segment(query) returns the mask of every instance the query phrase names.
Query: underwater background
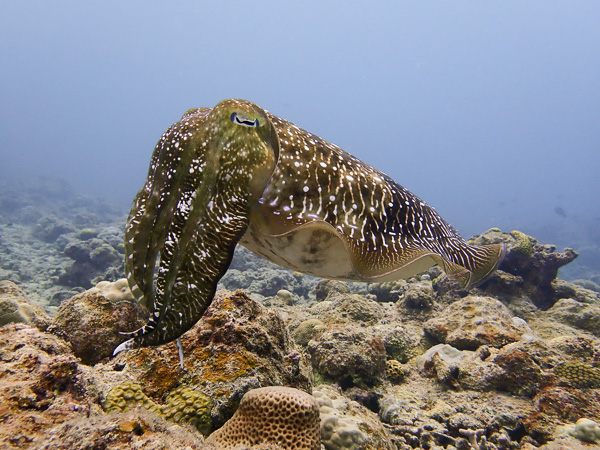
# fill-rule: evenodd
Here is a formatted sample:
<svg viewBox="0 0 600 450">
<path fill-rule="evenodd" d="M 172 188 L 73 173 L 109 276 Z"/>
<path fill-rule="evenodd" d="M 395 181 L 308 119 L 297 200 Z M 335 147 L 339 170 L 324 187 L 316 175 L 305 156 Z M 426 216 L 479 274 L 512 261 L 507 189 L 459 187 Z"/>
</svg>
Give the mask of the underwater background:
<svg viewBox="0 0 600 450">
<path fill-rule="evenodd" d="M 438 2 L 245 2 L 45 2 L 25 1 L 0 3 L 0 178 L 27 182 L 46 175 L 66 181 L 77 192 L 105 198 L 127 211 L 145 176 L 151 151 L 163 131 L 191 107 L 212 106 L 226 98 L 244 98 L 334 143 L 395 179 L 435 208 L 466 237 L 493 226 L 523 229 L 560 245 L 583 246 L 599 239 L 595 224 L 600 216 L 600 156 L 600 31 L 597 26 L 600 8 L 596 2 Z"/>
<path fill-rule="evenodd" d="M 580 1 L 428 2 L 128 1 L 45 1 L 0 2 L 0 380 L 0 445 L 9 448 L 80 448 L 100 442 L 108 448 L 203 448 L 205 434 L 227 449 L 227 426 L 246 392 L 264 386 L 292 386 L 313 394 L 321 414 L 314 436 L 328 449 L 489 448 L 493 449 L 550 448 L 556 438 L 569 448 L 600 443 L 600 9 L 600 3 Z M 507 243 L 507 257 L 490 281 L 469 293 L 456 288 L 436 267 L 410 280 L 385 283 L 344 283 L 307 276 L 276 266 L 241 248 L 219 286 L 220 291 L 204 318 L 182 339 L 187 370 L 181 369 L 174 343 L 111 356 L 124 331 L 146 324 L 148 312 L 134 300 L 124 278 L 124 225 L 134 197 L 144 183 L 155 144 L 165 130 L 191 108 L 212 107 L 225 98 L 243 98 L 331 142 L 383 172 L 424 200 L 465 237 L 478 244 Z M 196 427 L 175 429 L 164 420 Z"/>
</svg>

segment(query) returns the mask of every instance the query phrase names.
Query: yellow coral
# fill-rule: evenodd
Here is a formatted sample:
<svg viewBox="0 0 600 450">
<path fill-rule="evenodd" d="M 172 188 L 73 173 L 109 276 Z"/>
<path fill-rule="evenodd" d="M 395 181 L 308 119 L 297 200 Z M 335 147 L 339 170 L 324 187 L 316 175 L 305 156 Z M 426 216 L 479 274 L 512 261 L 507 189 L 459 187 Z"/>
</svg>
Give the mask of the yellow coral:
<svg viewBox="0 0 600 450">
<path fill-rule="evenodd" d="M 211 411 L 214 404 L 210 397 L 200 392 L 188 387 L 180 387 L 168 395 L 166 399 L 166 404 L 161 411 L 166 419 L 178 423 L 188 423 L 194 426 L 202 433 L 206 435 L 211 431 Z"/>
<path fill-rule="evenodd" d="M 402 382 L 406 375 L 406 372 L 402 364 L 398 361 L 393 359 L 387 361 L 386 374 L 389 380 L 395 382 Z"/>
<path fill-rule="evenodd" d="M 517 246 L 516 244 L 515 250 L 527 256 L 533 255 L 534 250 L 532 241 L 526 234 L 522 232 L 517 230 L 510 231 L 510 235 L 517 241 Z"/>
<path fill-rule="evenodd" d="M 123 412 L 131 410 L 137 407 L 141 407 L 147 410 L 155 412 L 160 412 L 160 407 L 147 397 L 142 391 L 141 386 L 131 381 L 126 381 L 117 387 L 112 389 L 107 395 L 102 404 L 103 409 L 107 412 Z"/>
<path fill-rule="evenodd" d="M 257 362 L 251 355 L 244 353 L 220 353 L 216 358 L 206 364 L 202 371 L 202 375 L 203 381 L 210 382 L 230 381 L 238 378 L 246 373 L 249 369 L 256 366 Z"/>
<path fill-rule="evenodd" d="M 554 372 L 558 377 L 568 380 L 573 387 L 580 388 L 596 388 L 600 387 L 600 370 L 591 366 L 578 362 L 572 362 L 570 363 L 564 363 L 555 367 Z"/>
<path fill-rule="evenodd" d="M 109 391 L 101 405 L 106 413 L 118 412 L 125 412 L 139 407 L 160 414 L 167 420 L 177 423 L 188 423 L 194 426 L 201 432 L 206 435 L 211 431 L 211 412 L 213 405 L 211 398 L 200 392 L 188 387 L 181 387 L 171 392 L 166 399 L 166 405 L 162 406 L 156 404 L 144 394 L 140 385 L 131 381 L 127 381 Z"/>
</svg>

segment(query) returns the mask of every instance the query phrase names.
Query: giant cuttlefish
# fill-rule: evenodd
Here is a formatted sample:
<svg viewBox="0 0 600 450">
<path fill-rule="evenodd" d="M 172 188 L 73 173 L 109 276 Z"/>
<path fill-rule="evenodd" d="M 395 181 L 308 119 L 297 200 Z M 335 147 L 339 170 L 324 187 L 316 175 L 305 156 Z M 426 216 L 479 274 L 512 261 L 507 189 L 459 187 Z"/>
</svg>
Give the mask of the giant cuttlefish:
<svg viewBox="0 0 600 450">
<path fill-rule="evenodd" d="M 132 291 L 147 307 L 151 315 L 146 325 L 129 335 L 130 339 L 119 346 L 114 353 L 130 348 L 163 344 L 177 339 L 200 319 L 212 300 L 219 280 L 227 270 L 238 243 L 272 262 L 303 273 L 332 279 L 377 282 L 410 277 L 437 264 L 467 289 L 484 280 L 498 267 L 505 251 L 503 245 L 471 246 L 428 205 L 387 176 L 332 144 L 244 100 L 225 100 L 214 107 L 190 110 L 160 138 L 152 156 L 147 180 L 135 199 L 125 230 L 126 272 Z"/>
</svg>

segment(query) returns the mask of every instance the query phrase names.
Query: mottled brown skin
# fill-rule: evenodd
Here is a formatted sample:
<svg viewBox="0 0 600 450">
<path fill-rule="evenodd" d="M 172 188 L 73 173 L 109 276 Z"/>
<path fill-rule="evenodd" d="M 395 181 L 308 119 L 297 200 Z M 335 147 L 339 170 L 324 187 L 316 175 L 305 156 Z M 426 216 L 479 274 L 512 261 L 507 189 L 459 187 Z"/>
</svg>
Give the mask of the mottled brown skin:
<svg viewBox="0 0 600 450">
<path fill-rule="evenodd" d="M 153 153 L 147 181 L 135 200 L 127 225 L 125 239 L 128 279 L 133 291 L 147 306 L 152 314 L 148 324 L 131 335 L 131 339 L 117 348 L 116 352 L 133 347 L 162 344 L 176 339 L 198 321 L 213 298 L 217 283 L 229 266 L 235 247 L 239 243 L 273 262 L 302 272 L 327 278 L 364 281 L 387 281 L 411 276 L 438 264 L 466 288 L 482 281 L 494 271 L 505 253 L 503 245 L 471 246 L 429 206 L 386 175 L 320 138 L 243 100 L 225 100 L 214 107 L 190 110 L 162 136 Z M 155 283 L 155 269 L 157 258 L 159 262 Z"/>
</svg>

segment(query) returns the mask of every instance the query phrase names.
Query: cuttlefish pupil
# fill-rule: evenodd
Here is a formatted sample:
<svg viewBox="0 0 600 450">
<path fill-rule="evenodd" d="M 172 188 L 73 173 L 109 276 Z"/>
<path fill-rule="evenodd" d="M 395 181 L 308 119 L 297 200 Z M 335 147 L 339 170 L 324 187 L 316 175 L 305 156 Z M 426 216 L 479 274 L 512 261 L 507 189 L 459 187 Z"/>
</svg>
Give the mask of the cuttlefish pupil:
<svg viewBox="0 0 600 450">
<path fill-rule="evenodd" d="M 232 122 L 238 125 L 249 127 L 258 127 L 259 123 L 257 118 L 254 118 L 253 120 L 242 117 L 241 115 L 236 112 L 235 112 L 231 114 L 230 118 Z"/>
<path fill-rule="evenodd" d="M 503 244 L 480 246 L 470 245 L 426 203 L 383 173 L 371 167 L 334 145 L 244 100 L 226 100 L 211 108 L 192 109 L 164 133 L 153 153 L 146 182 L 136 197 L 125 230 L 126 272 L 132 292 L 149 310 L 150 318 L 145 326 L 130 334 L 130 339 L 116 348 L 115 353 L 130 348 L 164 344 L 177 339 L 200 319 L 213 299 L 218 281 L 226 273 L 238 243 L 278 265 L 308 274 L 334 279 L 370 282 L 382 282 L 411 277 L 437 264 L 466 289 L 483 282 L 496 270 L 506 252 Z"/>
</svg>

